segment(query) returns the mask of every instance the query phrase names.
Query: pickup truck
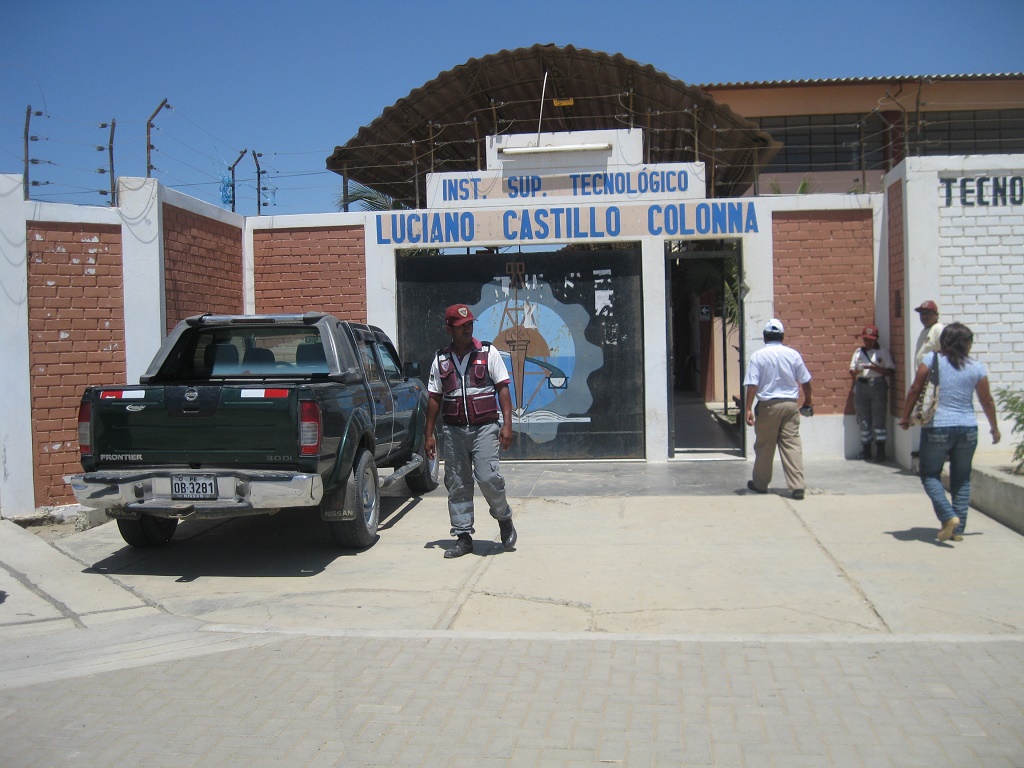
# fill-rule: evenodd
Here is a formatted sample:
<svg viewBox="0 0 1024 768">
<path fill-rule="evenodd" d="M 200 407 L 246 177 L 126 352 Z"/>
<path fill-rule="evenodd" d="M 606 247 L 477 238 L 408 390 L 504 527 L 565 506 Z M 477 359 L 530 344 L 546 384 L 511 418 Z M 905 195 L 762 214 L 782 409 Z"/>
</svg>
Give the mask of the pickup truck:
<svg viewBox="0 0 1024 768">
<path fill-rule="evenodd" d="M 138 385 L 89 387 L 83 394 L 78 417 L 78 435 L 83 473 L 64 477 L 81 505 L 104 510 L 130 546 L 160 546 L 171 540 L 179 520 L 226 518 L 316 507 L 339 547 L 367 548 L 377 540 L 381 489 L 404 477 L 410 490 L 425 494 L 438 486 L 438 459 L 427 459 L 423 446 L 428 395 L 417 363 L 402 363 L 391 340 L 378 328 L 312 312 L 292 315 L 197 315 L 180 322 L 166 338 Z M 395 467 L 395 471 L 382 477 L 377 469 Z"/>
</svg>

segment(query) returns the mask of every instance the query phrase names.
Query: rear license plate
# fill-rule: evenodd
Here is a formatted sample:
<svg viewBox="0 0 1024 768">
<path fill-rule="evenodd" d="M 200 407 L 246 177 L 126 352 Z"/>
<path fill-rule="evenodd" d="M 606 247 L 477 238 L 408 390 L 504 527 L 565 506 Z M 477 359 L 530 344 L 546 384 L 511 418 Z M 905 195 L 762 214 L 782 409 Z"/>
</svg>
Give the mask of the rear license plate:
<svg viewBox="0 0 1024 768">
<path fill-rule="evenodd" d="M 171 494 L 173 499 L 185 499 L 192 500 L 217 499 L 217 488 L 216 477 L 212 475 L 172 475 L 171 480 Z"/>
</svg>

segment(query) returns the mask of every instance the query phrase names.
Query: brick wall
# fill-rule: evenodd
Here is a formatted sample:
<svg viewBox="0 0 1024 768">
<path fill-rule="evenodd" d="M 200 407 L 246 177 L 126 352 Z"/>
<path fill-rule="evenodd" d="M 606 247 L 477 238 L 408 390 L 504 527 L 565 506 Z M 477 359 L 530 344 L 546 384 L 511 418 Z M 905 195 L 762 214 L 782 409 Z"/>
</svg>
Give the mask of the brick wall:
<svg viewBox="0 0 1024 768">
<path fill-rule="evenodd" d="M 972 176 L 1016 178 L 1015 192 L 1001 205 L 981 205 L 980 201 L 970 206 L 960 205 L 955 195 L 952 205 L 947 206 L 943 191 L 939 189 L 936 203 L 939 208 L 940 321 L 944 323 L 959 321 L 969 326 L 975 335 L 972 355 L 987 366 L 992 389 L 1008 386 L 1020 390 L 1024 367 L 1024 328 L 1017 322 L 1024 314 L 1024 207 L 1021 203 L 1024 171 L 1005 170 L 973 171 Z"/>
<path fill-rule="evenodd" d="M 167 330 L 172 329 L 177 322 L 191 315 L 207 312 L 238 315 L 244 311 L 242 272 L 242 229 L 164 203 L 163 210 L 163 226 Z"/>
<path fill-rule="evenodd" d="M 906 392 L 909 388 L 906 373 L 908 351 L 905 343 L 906 323 L 918 317 L 906 318 L 904 307 L 906 292 L 905 245 L 905 227 L 902 183 L 896 182 L 886 192 L 888 235 L 886 246 L 888 256 L 890 331 L 889 337 L 890 349 L 896 369 L 890 390 L 890 413 L 901 416 Z"/>
<path fill-rule="evenodd" d="M 343 320 L 366 322 L 367 314 L 364 237 L 362 227 L 334 227 L 330 228 L 281 229 L 254 231 L 254 258 L 255 264 L 254 287 L 256 313 L 263 314 L 308 311 L 321 311 L 333 314 Z"/>
<path fill-rule="evenodd" d="M 62 480 L 62 475 L 80 471 L 77 435 L 77 414 L 82 392 L 90 384 L 125 381 L 125 357 L 121 233 L 118 226 L 27 222 L 29 355 L 30 359 L 34 466 L 34 491 L 37 506 L 74 503 L 74 497 Z"/>
<path fill-rule="evenodd" d="M 773 217 L 774 259 L 774 302 L 777 316 L 786 328 L 786 343 L 800 351 L 813 377 L 815 411 L 821 414 L 853 413 L 849 361 L 859 342 L 856 337 L 864 325 L 874 322 L 874 286 L 872 240 L 872 212 L 868 210 L 776 212 Z"/>
</svg>

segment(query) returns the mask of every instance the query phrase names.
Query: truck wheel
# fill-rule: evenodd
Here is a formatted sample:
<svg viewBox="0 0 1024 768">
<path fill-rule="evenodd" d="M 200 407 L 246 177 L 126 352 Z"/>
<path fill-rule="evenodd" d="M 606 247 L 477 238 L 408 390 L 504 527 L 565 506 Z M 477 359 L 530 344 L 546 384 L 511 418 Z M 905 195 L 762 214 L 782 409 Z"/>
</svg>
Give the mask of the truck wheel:
<svg viewBox="0 0 1024 768">
<path fill-rule="evenodd" d="M 328 522 L 332 536 L 336 544 L 342 547 L 364 549 L 372 545 L 376 541 L 379 519 L 380 499 L 377 470 L 370 451 L 360 451 L 345 489 L 344 508 L 347 512 L 355 511 L 354 519 Z"/>
<path fill-rule="evenodd" d="M 435 427 L 435 442 L 436 448 L 433 460 L 429 459 L 426 455 L 424 447 L 421 442 L 419 453 L 423 460 L 420 468 L 406 475 L 406 482 L 410 490 L 418 494 L 428 493 L 436 489 L 439 485 L 440 463 L 440 455 L 443 437 Z"/>
<path fill-rule="evenodd" d="M 117 519 L 117 525 L 120 533 L 125 542 L 134 547 L 154 547 L 166 545 L 172 538 L 179 520 L 175 518 L 159 518 L 148 515 L 142 515 L 138 520 L 124 519 Z"/>
</svg>

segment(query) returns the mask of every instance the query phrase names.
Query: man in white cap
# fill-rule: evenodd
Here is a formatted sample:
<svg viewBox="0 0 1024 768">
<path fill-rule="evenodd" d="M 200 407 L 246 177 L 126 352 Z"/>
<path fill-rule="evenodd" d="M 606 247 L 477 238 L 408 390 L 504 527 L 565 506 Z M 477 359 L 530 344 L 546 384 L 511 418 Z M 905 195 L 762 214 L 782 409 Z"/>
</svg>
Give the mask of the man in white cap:
<svg viewBox="0 0 1024 768">
<path fill-rule="evenodd" d="M 805 493 L 801 440 L 799 433 L 799 422 L 801 410 L 807 416 L 812 414 L 812 397 L 811 376 L 799 352 L 783 344 L 784 328 L 780 320 L 773 318 L 765 326 L 763 331 L 764 347 L 753 354 L 749 362 L 744 383 L 746 387 L 746 423 L 755 428 L 753 479 L 747 482 L 747 488 L 757 493 L 767 493 L 772 476 L 775 452 L 778 447 L 787 484 L 795 500 L 803 500 Z M 797 403 L 802 389 L 804 400 L 802 409 Z"/>
</svg>

